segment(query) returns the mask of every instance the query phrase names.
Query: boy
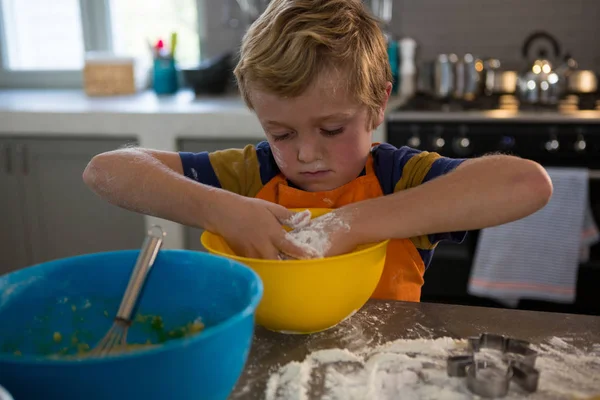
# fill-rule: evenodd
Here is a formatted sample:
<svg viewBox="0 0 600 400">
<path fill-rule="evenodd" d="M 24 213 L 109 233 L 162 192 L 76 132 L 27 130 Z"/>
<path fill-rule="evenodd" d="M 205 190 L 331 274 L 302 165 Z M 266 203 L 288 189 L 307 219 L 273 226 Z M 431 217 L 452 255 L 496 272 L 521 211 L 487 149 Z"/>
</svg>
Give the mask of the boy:
<svg viewBox="0 0 600 400">
<path fill-rule="evenodd" d="M 98 194 L 118 206 L 216 232 L 224 237 L 237 253 L 245 256 L 275 259 L 282 255 L 305 256 L 305 251 L 287 239 L 282 224 L 294 215 L 288 208 L 326 207 L 336 209 L 329 215 L 340 223 L 325 227 L 330 245 L 326 255 L 342 254 L 360 244 L 390 239 L 387 260 L 382 277 L 373 297 L 419 302 L 424 272 L 437 242 L 444 240 L 462 241 L 466 231 L 506 223 L 526 216 L 542 208 L 552 195 L 552 185 L 543 168 L 534 162 L 510 156 L 496 155 L 467 160 L 451 159 L 405 147 L 397 149 L 387 144 L 371 144 L 372 131 L 383 122 L 385 108 L 392 87 L 384 37 L 375 20 L 358 0 L 272 0 L 267 10 L 250 28 L 243 40 L 240 60 L 235 72 L 244 101 L 256 114 L 266 133 L 266 141 L 254 146 L 211 153 L 173 153 L 143 149 L 124 149 L 98 155 L 91 161 L 84 174 L 85 182 Z"/>
</svg>

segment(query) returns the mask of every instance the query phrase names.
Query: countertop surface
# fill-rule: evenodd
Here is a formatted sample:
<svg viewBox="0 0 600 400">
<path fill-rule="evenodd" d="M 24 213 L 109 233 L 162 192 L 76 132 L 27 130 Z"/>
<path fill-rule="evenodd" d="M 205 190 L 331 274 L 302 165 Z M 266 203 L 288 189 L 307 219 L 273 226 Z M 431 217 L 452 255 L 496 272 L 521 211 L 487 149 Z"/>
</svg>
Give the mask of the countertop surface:
<svg viewBox="0 0 600 400">
<path fill-rule="evenodd" d="M 181 90 L 176 95 L 158 96 L 148 90 L 131 95 L 90 97 L 80 90 L 0 90 L 0 112 L 20 112 L 24 113 L 39 112 L 68 113 L 101 113 L 124 114 L 200 114 L 217 113 L 250 115 L 240 96 L 233 94 L 227 94 L 220 96 L 213 96 L 197 97 L 190 90 Z"/>
<path fill-rule="evenodd" d="M 172 115 L 194 115 L 198 116 L 221 115 L 235 115 L 239 117 L 253 117 L 252 113 L 247 109 L 240 96 L 234 93 L 217 96 L 206 96 L 196 97 L 190 90 L 182 90 L 173 96 L 157 96 L 149 91 L 140 92 L 134 95 L 102 97 L 89 97 L 81 90 L 0 90 L 0 113 L 19 113 L 32 114 L 57 113 L 63 116 L 89 114 L 136 115 L 153 115 L 157 116 Z M 399 107 L 405 103 L 407 99 L 394 95 L 389 100 L 386 113 L 388 120 L 395 121 L 409 120 L 414 121 L 495 121 L 566 122 L 600 122 L 600 109 L 566 112 L 548 111 L 521 111 L 499 110 L 477 111 L 419 111 L 405 110 L 399 111 Z"/>
<path fill-rule="evenodd" d="M 103 97 L 88 97 L 82 91 L 72 90 L 12 90 L 0 92 L 0 133 L 18 135 L 60 136 L 135 136 L 139 141 L 141 146 L 165 150 L 175 150 L 176 139 L 184 137 L 218 139 L 243 139 L 253 142 L 264 137 L 264 133 L 256 117 L 245 105 L 240 97 L 234 95 L 195 97 L 192 92 L 183 90 L 172 96 L 157 96 L 151 92 L 141 92 L 135 95 Z"/>
<path fill-rule="evenodd" d="M 302 362 L 308 354 L 322 349 L 344 348 L 354 352 L 399 339 L 411 339 L 448 337 L 458 339 L 465 339 L 485 332 L 499 334 L 528 341 L 535 345 L 546 342 L 554 338 L 562 338 L 575 348 L 586 352 L 593 348 L 597 352 L 596 367 L 600 368 L 600 317 L 592 316 L 464 306 L 428 303 L 391 302 L 370 300 L 358 313 L 330 330 L 312 335 L 287 335 L 270 332 L 260 327 L 256 328 L 254 343 L 244 372 L 231 398 L 236 399 L 264 399 L 269 378 L 279 367 L 294 361 Z M 600 394 L 600 380 L 597 380 L 598 394 Z"/>
</svg>

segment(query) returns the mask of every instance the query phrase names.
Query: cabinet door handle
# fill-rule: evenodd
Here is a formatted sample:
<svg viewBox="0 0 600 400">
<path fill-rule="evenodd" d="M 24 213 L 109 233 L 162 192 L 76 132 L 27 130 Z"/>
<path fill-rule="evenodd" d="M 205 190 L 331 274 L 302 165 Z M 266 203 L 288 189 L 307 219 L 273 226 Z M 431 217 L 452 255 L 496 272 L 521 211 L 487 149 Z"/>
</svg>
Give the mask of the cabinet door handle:
<svg viewBox="0 0 600 400">
<path fill-rule="evenodd" d="M 9 145 L 5 145 L 4 149 L 5 155 L 5 168 L 6 172 L 8 175 L 12 174 L 12 150 L 10 146 Z"/>
</svg>

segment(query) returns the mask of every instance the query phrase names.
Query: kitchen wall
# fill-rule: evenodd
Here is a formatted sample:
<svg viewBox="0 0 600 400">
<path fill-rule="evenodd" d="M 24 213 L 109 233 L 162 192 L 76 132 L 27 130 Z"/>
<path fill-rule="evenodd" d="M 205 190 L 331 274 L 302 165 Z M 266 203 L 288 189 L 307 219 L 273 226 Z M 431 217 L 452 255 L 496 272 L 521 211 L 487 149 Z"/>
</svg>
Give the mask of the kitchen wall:
<svg viewBox="0 0 600 400">
<path fill-rule="evenodd" d="M 395 0 L 393 6 L 392 32 L 399 36 L 411 36 L 419 42 L 419 58 L 424 59 L 433 58 L 437 53 L 450 52 L 462 54 L 469 52 L 482 57 L 496 57 L 508 64 L 520 65 L 522 44 L 529 33 L 535 30 L 545 30 L 556 36 L 564 49 L 570 52 L 580 63 L 580 68 L 600 69 L 600 0 Z M 210 57 L 235 46 L 242 33 L 242 29 L 234 30 L 224 28 L 223 23 L 222 1 L 205 1 L 205 11 L 208 16 L 206 29 L 207 39 L 203 46 L 204 57 Z"/>
<path fill-rule="evenodd" d="M 437 53 L 451 52 L 462 54 L 470 52 L 481 57 L 495 57 L 509 63 L 521 61 L 521 47 L 526 37 L 535 30 L 545 30 L 557 38 L 565 51 L 569 52 L 580 64 L 580 68 L 600 69 L 600 0 L 410 0 L 395 0 L 393 7 L 392 30 L 394 34 L 410 36 L 419 41 L 420 58 L 433 58 Z"/>
<path fill-rule="evenodd" d="M 241 19 L 239 8 L 234 6 L 235 1 L 229 0 L 205 0 L 203 6 L 205 17 L 204 36 L 201 40 L 202 58 L 207 59 L 233 49 L 237 51 L 242 36 L 245 31 L 242 23 L 238 29 L 225 27 L 225 4 L 230 4 L 232 16 Z"/>
</svg>

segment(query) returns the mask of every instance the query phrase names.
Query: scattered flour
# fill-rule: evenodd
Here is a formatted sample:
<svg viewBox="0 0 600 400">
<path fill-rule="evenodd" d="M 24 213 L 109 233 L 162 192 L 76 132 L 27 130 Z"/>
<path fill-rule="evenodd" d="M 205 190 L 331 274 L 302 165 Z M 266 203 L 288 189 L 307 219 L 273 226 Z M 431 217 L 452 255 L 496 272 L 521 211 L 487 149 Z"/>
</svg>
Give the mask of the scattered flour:
<svg viewBox="0 0 600 400">
<path fill-rule="evenodd" d="M 270 376 L 265 396 L 266 400 L 300 400 L 315 398 L 324 400 L 401 399 L 474 399 L 478 398 L 469 391 L 464 378 L 448 377 L 446 370 L 446 358 L 450 355 L 464 352 L 466 341 L 445 337 L 434 339 L 404 339 L 386 343 L 356 354 L 345 349 L 330 349 L 312 352 L 303 362 L 293 362 L 284 366 Z M 506 399 L 545 399 L 552 400 L 582 398 L 600 394 L 600 346 L 596 345 L 587 351 L 580 350 L 560 338 L 552 338 L 535 348 L 539 353 L 536 365 L 541 374 L 537 393 L 528 394 L 512 383 Z M 491 352 L 477 355 L 489 359 L 495 355 Z"/>
<path fill-rule="evenodd" d="M 303 250 L 307 254 L 309 258 L 323 258 L 331 246 L 329 235 L 340 230 L 344 230 L 348 231 L 351 228 L 348 224 L 333 213 L 328 213 L 312 220 L 305 226 L 294 230 L 286 234 L 286 238 L 295 245 Z"/>
</svg>

